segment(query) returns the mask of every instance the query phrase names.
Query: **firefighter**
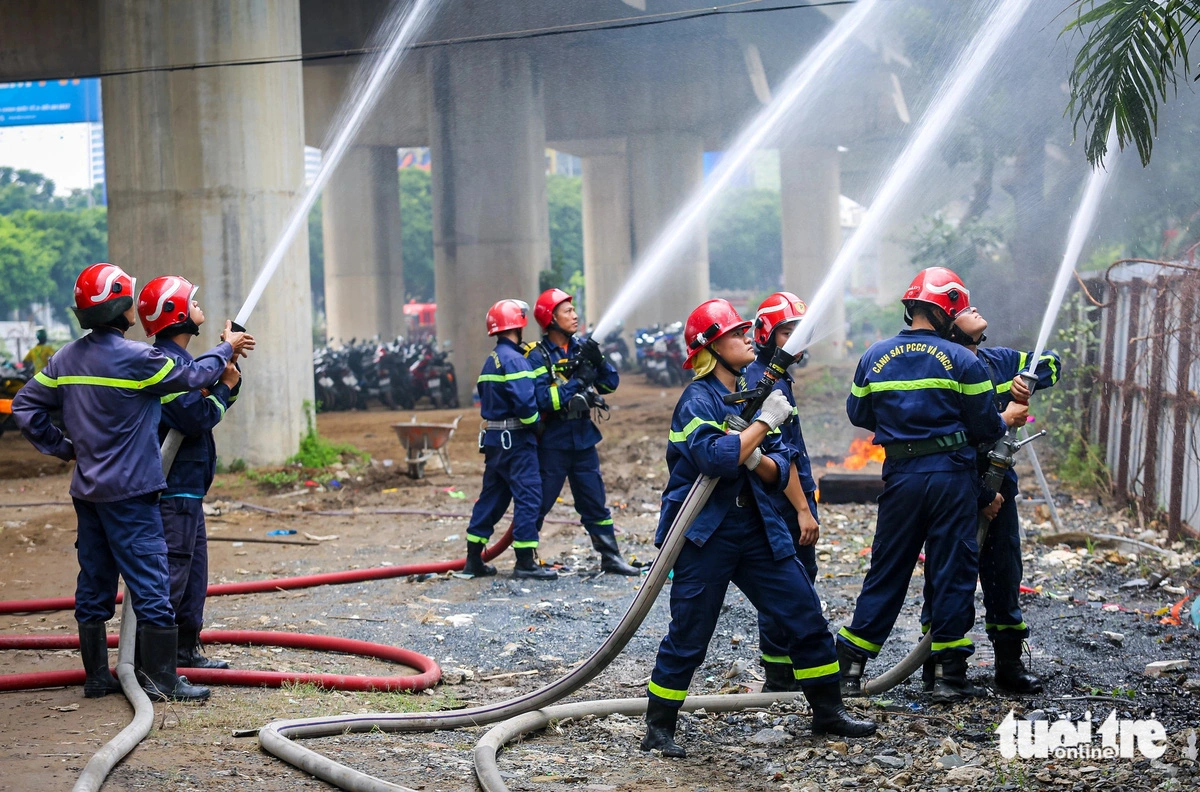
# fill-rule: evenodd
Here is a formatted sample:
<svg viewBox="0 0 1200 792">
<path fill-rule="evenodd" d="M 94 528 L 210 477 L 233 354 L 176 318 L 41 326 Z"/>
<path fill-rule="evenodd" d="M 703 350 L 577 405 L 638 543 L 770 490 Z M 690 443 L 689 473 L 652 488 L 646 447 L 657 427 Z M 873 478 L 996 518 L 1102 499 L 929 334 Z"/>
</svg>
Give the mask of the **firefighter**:
<svg viewBox="0 0 1200 792">
<path fill-rule="evenodd" d="M 556 287 L 542 293 L 534 305 L 534 317 L 544 333 L 543 339 L 526 353 L 537 376 L 535 385 L 539 411 L 542 416 L 542 433 L 537 443 L 542 489 L 538 529 L 560 495 L 564 482 L 569 479 L 575 507 L 596 551 L 600 554 L 602 572 L 637 577 L 642 571 L 624 562 L 617 543 L 612 515 L 606 505 L 606 495 L 596 448 L 602 437 L 591 416 L 593 409 L 607 409 L 600 394 L 613 393 L 619 384 L 619 372 L 605 357 L 595 339 L 580 340 L 575 336 L 579 322 L 572 295 Z"/>
<path fill-rule="evenodd" d="M 660 749 L 665 757 L 684 757 L 686 752 L 674 742 L 677 717 L 695 670 L 703 661 L 731 581 L 739 587 L 756 607 L 785 627 L 794 672 L 813 710 L 813 732 L 863 737 L 875 732 L 875 723 L 851 719 L 842 704 L 834 643 L 812 583 L 796 558 L 795 546 L 771 494 L 781 491 L 791 472 L 791 451 L 775 430 L 791 416 L 792 408 L 783 394 L 773 390 L 750 427 L 740 422 L 739 407 L 726 404 L 722 398 L 739 389 L 742 369 L 755 359 L 746 331 L 750 326 L 725 299 L 704 302 L 689 315 L 685 327 L 687 356 L 684 367 L 694 371 L 694 379 L 678 400 L 671 423 L 666 456 L 669 473 L 655 542 L 660 547 L 691 487 L 700 475 L 719 479 L 709 500 L 686 532 L 686 540 L 673 568 L 670 629 L 660 646 L 648 687 L 647 732 L 641 750 Z"/>
<path fill-rule="evenodd" d="M 55 351 L 54 347 L 48 343 L 47 331 L 40 327 L 36 333 L 38 343 L 28 351 L 23 360 L 23 367 L 32 375 L 43 370 Z"/>
<path fill-rule="evenodd" d="M 136 319 L 133 279 L 117 266 L 101 262 L 85 269 L 75 282 L 75 313 L 81 327 L 92 332 L 64 346 L 13 400 L 13 414 L 23 433 L 40 452 L 77 462 L 70 489 L 78 519 L 77 549 L 80 571 L 77 582 L 75 609 L 86 676 L 84 692 L 90 698 L 121 690 L 108 668 L 105 622 L 114 616 L 119 574 L 125 580 L 139 624 L 142 667 L 137 674 L 144 689 L 155 699 L 198 700 L 209 697 L 209 689 L 192 685 L 176 674 L 177 630 L 170 598 L 167 552 L 157 498 L 166 487 L 158 439 L 161 396 L 212 386 L 235 355 L 254 348 L 254 338 L 226 327 L 223 342 L 195 362 L 177 362 L 155 347 L 123 338 Z M 51 424 L 50 412 L 61 409 L 66 433 Z"/>
<path fill-rule="evenodd" d="M 974 447 L 1001 439 L 1017 411 L 1000 417 L 994 408 L 994 389 L 980 360 L 949 339 L 954 319 L 970 306 L 970 294 L 956 274 L 946 268 L 934 267 L 919 272 L 902 297 L 908 328 L 890 339 L 873 344 L 859 362 L 846 408 L 851 423 L 874 433 L 886 452 L 871 566 L 865 578 L 851 624 L 838 633 L 838 652 L 844 695 L 861 695 L 861 678 L 867 659 L 878 655 L 901 609 L 918 555 L 925 545 L 925 574 L 931 597 L 932 656 L 935 676 L 931 698 L 940 703 L 956 702 L 979 692 L 967 681 L 967 659 L 975 651 L 967 634 L 974 620 L 974 593 L 978 569 L 976 539 L 979 485 Z"/>
<path fill-rule="evenodd" d="M 486 316 L 487 333 L 498 338 L 495 349 L 485 360 L 477 385 L 483 422 L 479 443 L 485 458 L 483 485 L 467 530 L 467 558 L 464 573 L 476 576 L 496 575 L 496 568 L 483 562 L 482 553 L 498 522 L 512 501 L 514 510 L 513 548 L 517 558 L 512 577 L 519 579 L 555 580 L 558 572 L 538 565 L 535 557 L 538 544 L 538 512 L 541 502 L 541 485 L 538 467 L 536 430 L 540 416 L 534 390 L 535 375 L 521 348 L 522 330 L 527 324 L 528 305 L 521 300 L 506 299 L 493 304 Z"/>
<path fill-rule="evenodd" d="M 784 492 L 773 496 L 777 508 L 789 529 L 795 546 L 797 557 L 809 578 L 815 584 L 817 569 L 815 545 L 819 537 L 819 524 L 817 518 L 816 487 L 800 424 L 790 375 L 786 375 L 774 385 L 792 407 L 792 417 L 780 427 L 784 441 L 791 449 L 793 456 L 792 472 Z M 806 311 L 806 304 L 792 292 L 778 292 L 769 296 L 758 308 L 752 329 L 757 357 L 746 369 L 746 382 L 758 383 L 777 349 L 785 344 Z M 793 674 L 792 662 L 787 652 L 787 633 L 783 626 L 760 612 L 759 627 L 761 658 L 765 674 L 764 692 L 779 692 L 799 689 Z"/>
<path fill-rule="evenodd" d="M 985 626 L 995 654 L 995 683 L 1000 690 L 1025 695 L 1041 693 L 1043 682 L 1025 667 L 1021 655 L 1030 631 L 1019 604 L 1019 589 L 1023 571 L 1017 508 L 1018 482 L 1015 470 L 1009 468 L 999 493 L 982 486 L 978 505 L 990 522 L 980 557 L 979 574 L 985 609 Z M 1014 402 L 1027 403 L 1030 393 L 1025 382 L 1018 374 L 1028 369 L 1032 353 L 1001 347 L 979 347 L 986 339 L 987 320 L 972 306 L 956 318 L 951 338 L 977 355 L 995 386 L 995 409 L 1002 414 Z M 1062 364 L 1059 356 L 1051 351 L 1040 356 L 1034 369 L 1037 379 L 1035 390 L 1053 387 L 1058 381 Z M 989 447 L 981 446 L 977 451 L 977 467 L 981 477 L 986 470 Z M 922 671 L 925 690 L 932 688 L 934 668 L 928 661 Z M 923 630 L 929 623 L 927 595 L 922 617 Z"/>
<path fill-rule="evenodd" d="M 239 392 L 241 375 L 234 361 L 229 361 L 212 387 L 180 394 L 175 393 L 161 397 L 162 415 L 159 427 L 160 445 L 172 428 L 184 436 L 167 477 L 167 487 L 158 500 L 166 540 L 171 602 L 178 631 L 177 666 L 187 668 L 229 668 L 228 663 L 204 656 L 200 639 L 208 578 L 207 534 L 202 500 L 212 483 L 216 470 L 216 448 L 212 429 L 220 422 Z M 139 292 L 137 311 L 146 335 L 155 339 L 154 346 L 179 365 L 194 360 L 187 348 L 191 339 L 198 334 L 206 317 L 195 297 L 198 288 L 182 277 L 168 276 L 153 279 Z"/>
</svg>

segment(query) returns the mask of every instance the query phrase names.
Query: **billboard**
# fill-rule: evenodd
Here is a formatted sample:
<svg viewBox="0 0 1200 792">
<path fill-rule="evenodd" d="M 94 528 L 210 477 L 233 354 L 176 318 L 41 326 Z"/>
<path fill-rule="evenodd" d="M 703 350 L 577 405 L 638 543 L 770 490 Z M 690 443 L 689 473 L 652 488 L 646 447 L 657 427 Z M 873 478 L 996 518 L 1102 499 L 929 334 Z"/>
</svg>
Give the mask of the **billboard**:
<svg viewBox="0 0 1200 792">
<path fill-rule="evenodd" d="M 101 116 L 100 79 L 68 79 L 60 80 L 0 83 L 0 127 L 88 122 L 100 122 Z"/>
</svg>

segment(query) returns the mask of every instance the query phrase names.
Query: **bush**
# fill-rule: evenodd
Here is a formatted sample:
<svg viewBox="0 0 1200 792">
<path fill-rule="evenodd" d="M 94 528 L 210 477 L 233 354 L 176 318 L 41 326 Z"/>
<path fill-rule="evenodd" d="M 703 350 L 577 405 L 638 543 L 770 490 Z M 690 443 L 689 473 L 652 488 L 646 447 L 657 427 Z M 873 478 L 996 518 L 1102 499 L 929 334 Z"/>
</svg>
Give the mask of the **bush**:
<svg viewBox="0 0 1200 792">
<path fill-rule="evenodd" d="M 349 459 L 365 462 L 369 460 L 369 455 L 349 444 L 332 442 L 319 436 L 316 428 L 313 402 L 305 401 L 303 407 L 305 412 L 307 428 L 305 434 L 301 438 L 298 452 L 287 460 L 288 464 L 296 464 L 306 468 L 324 468 Z"/>
</svg>

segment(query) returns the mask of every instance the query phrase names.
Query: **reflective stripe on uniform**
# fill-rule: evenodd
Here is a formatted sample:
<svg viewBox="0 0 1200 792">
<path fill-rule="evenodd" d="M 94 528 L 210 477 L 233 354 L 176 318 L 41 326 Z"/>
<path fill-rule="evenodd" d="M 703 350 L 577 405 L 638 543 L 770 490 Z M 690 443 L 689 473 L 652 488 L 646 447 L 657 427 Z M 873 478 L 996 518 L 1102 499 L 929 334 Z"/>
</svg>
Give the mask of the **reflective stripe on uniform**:
<svg viewBox="0 0 1200 792">
<path fill-rule="evenodd" d="M 873 393 L 892 391 L 910 391 L 926 389 L 945 389 L 968 395 L 976 395 L 986 393 L 993 390 L 993 384 L 989 381 L 970 384 L 943 378 L 924 378 L 922 379 L 875 382 L 869 382 L 866 386 L 852 385 L 852 393 L 855 397 L 862 398 Z"/>
<path fill-rule="evenodd" d="M 839 674 L 839 663 L 835 661 L 824 665 L 816 667 L 793 670 L 793 675 L 796 680 L 801 680 L 812 679 Z"/>
<path fill-rule="evenodd" d="M 790 656 L 775 656 L 764 654 L 761 655 L 761 660 L 765 663 L 785 664 L 791 666 L 792 662 Z"/>
<path fill-rule="evenodd" d="M 540 419 L 540 415 L 537 411 L 533 415 L 527 418 L 520 418 L 519 420 L 522 424 L 527 425 L 535 423 Z"/>
<path fill-rule="evenodd" d="M 687 690 L 674 690 L 663 687 L 650 680 L 647 688 L 649 693 L 660 698 L 675 701 L 682 701 L 686 698 Z"/>
<path fill-rule="evenodd" d="M 611 519 L 602 520 L 595 523 L 593 525 L 602 526 L 611 526 L 614 524 L 614 520 L 610 518 Z"/>
<path fill-rule="evenodd" d="M 537 539 L 532 541 L 513 541 L 511 546 L 515 549 L 537 548 L 538 544 Z"/>
<path fill-rule="evenodd" d="M 561 404 L 558 385 L 556 384 L 552 384 L 549 389 L 552 403 L 552 409 L 556 412 L 561 409 Z"/>
<path fill-rule="evenodd" d="M 219 411 L 222 418 L 224 417 L 226 409 L 225 405 L 221 403 L 217 397 L 213 395 L 208 395 L 207 399 L 213 402 L 217 407 Z"/>
<path fill-rule="evenodd" d="M 64 385 L 84 385 L 121 388 L 137 390 L 152 386 L 162 381 L 175 366 L 174 360 L 168 358 L 158 372 L 150 378 L 141 381 L 126 379 L 80 375 L 69 375 L 52 378 L 41 372 L 35 373 L 35 380 L 47 387 L 54 388 Z"/>
<path fill-rule="evenodd" d="M 847 628 L 843 627 L 839 631 L 838 635 L 854 645 L 871 652 L 876 653 L 880 651 L 881 645 L 870 642 L 857 636 L 850 632 Z"/>
<path fill-rule="evenodd" d="M 1018 624 L 1003 624 L 985 623 L 985 629 L 990 630 L 996 630 L 1000 631 L 1005 630 L 1027 630 L 1028 628 L 1027 624 L 1023 621 Z"/>
<path fill-rule="evenodd" d="M 184 392 L 179 392 L 175 393 L 169 394 L 160 398 L 160 403 L 164 405 L 168 404 L 186 393 Z"/>
<path fill-rule="evenodd" d="M 936 652 L 954 648 L 969 647 L 973 647 L 973 642 L 968 638 L 964 638 L 953 641 L 945 642 L 938 642 L 936 641 L 932 643 L 931 651 Z"/>
<path fill-rule="evenodd" d="M 487 544 L 490 538 L 486 537 L 483 537 L 468 533 L 467 536 L 467 542 L 472 543 Z"/>
<path fill-rule="evenodd" d="M 533 370 L 520 371 L 503 374 L 481 374 L 476 382 L 504 382 L 522 379 L 534 379 L 537 375 Z"/>
<path fill-rule="evenodd" d="M 670 431 L 668 437 L 669 442 L 683 442 L 698 428 L 703 425 L 710 425 L 724 432 L 726 428 L 725 424 L 707 420 L 698 417 L 692 419 L 684 428 L 681 432 Z"/>
</svg>

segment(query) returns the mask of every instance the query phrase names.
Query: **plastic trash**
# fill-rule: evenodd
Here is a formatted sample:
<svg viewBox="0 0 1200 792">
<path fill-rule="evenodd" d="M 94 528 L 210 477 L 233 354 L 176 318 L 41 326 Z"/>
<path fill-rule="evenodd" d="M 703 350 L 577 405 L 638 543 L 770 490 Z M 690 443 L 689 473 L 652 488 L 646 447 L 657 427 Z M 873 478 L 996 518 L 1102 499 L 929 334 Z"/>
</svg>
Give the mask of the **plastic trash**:
<svg viewBox="0 0 1200 792">
<path fill-rule="evenodd" d="M 267 536 L 284 536 L 293 535 L 297 534 L 297 530 L 293 529 L 278 529 L 276 530 L 272 530 L 267 533 Z"/>
<path fill-rule="evenodd" d="M 1200 596 L 1197 596 L 1193 601 L 1191 609 L 1191 619 L 1192 625 L 1195 629 L 1200 630 Z"/>
<path fill-rule="evenodd" d="M 337 479 L 332 479 L 328 482 L 328 486 L 332 489 L 340 489 L 342 485 Z"/>
</svg>

